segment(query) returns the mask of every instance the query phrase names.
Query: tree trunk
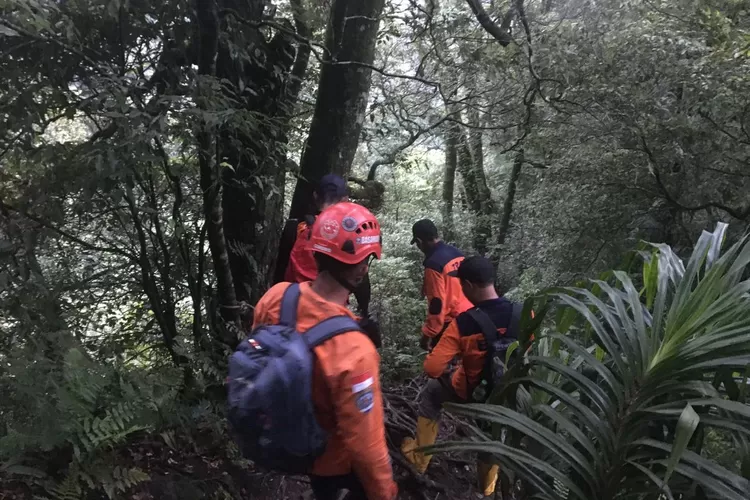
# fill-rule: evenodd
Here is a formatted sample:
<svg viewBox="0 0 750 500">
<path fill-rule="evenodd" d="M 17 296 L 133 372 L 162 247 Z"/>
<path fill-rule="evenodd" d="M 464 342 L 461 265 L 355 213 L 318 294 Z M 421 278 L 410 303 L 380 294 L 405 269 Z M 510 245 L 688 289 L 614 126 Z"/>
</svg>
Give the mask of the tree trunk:
<svg viewBox="0 0 750 500">
<path fill-rule="evenodd" d="M 491 223 L 494 206 L 487 183 L 483 167 L 483 150 L 472 151 L 466 135 L 462 132 L 459 137 L 458 152 L 458 167 L 462 177 L 469 208 L 475 218 L 473 230 L 473 241 L 475 250 L 482 255 L 486 254 L 489 248 L 488 244 L 491 237 Z M 479 142 L 481 146 L 481 137 Z"/>
<path fill-rule="evenodd" d="M 384 0 L 334 0 L 325 39 L 327 51 L 322 66 L 315 109 L 310 130 L 300 164 L 300 174 L 292 200 L 291 217 L 299 218 L 311 210 L 313 187 L 323 175 L 333 172 L 346 178 L 356 153 L 367 104 L 371 79 L 371 66 L 374 60 L 376 38 Z"/>
<path fill-rule="evenodd" d="M 442 194 L 443 208 L 443 227 L 444 237 L 449 240 L 453 240 L 453 209 L 454 199 L 455 177 L 457 165 L 457 139 L 455 125 L 451 125 L 446 132 L 445 143 L 445 162 Z"/>
<path fill-rule="evenodd" d="M 524 148 L 521 146 L 514 160 L 509 180 L 498 232 L 496 241 L 499 247 L 503 246 L 510 228 L 510 222 L 513 209 L 517 183 L 520 176 L 521 169 L 525 159 Z"/>
<path fill-rule="evenodd" d="M 468 206 L 472 213 L 477 214 L 480 210 L 479 199 L 477 191 L 477 182 L 474 168 L 472 164 L 472 157 L 465 134 L 460 132 L 458 137 L 457 152 L 457 166 L 458 170 L 461 175 L 464 189 Z"/>
<path fill-rule="evenodd" d="M 203 193 L 204 216 L 216 279 L 220 314 L 225 323 L 238 325 L 238 309 L 224 232 L 222 204 L 222 186 L 216 164 L 216 145 L 215 134 L 204 121 L 199 126 L 197 137 L 200 172 L 200 182 Z M 208 77 L 215 77 L 219 32 L 216 4 L 197 0 L 197 14 L 200 32 L 199 45 L 199 74 Z M 199 86 L 197 102 L 199 108 L 205 112 L 209 109 L 208 102 L 208 83 Z M 223 338 L 224 342 L 233 347 L 237 340 L 228 335 Z"/>
<path fill-rule="evenodd" d="M 477 252 L 483 255 L 487 254 L 492 236 L 492 222 L 494 215 L 494 203 L 487 182 L 484 166 L 484 155 L 482 130 L 478 128 L 481 124 L 478 113 L 470 110 L 469 117 L 472 125 L 476 127 L 469 130 L 469 148 L 472 158 L 471 165 L 473 169 L 476 184 L 477 208 L 476 219 L 474 227 L 474 245 Z"/>
<path fill-rule="evenodd" d="M 279 30 L 269 41 L 257 23 L 262 22 L 266 1 L 252 0 L 240 3 L 224 0 L 233 13 L 222 20 L 225 37 L 219 41 L 215 75 L 221 81 L 224 98 L 239 108 L 238 116 L 224 124 L 218 141 L 219 159 L 222 164 L 221 179 L 224 186 L 223 209 L 225 219 L 224 226 L 235 294 L 238 302 L 255 304 L 271 283 L 283 221 L 284 186 L 287 161 L 286 147 L 289 122 L 309 59 L 309 46 L 295 52 L 294 37 Z M 298 34 L 303 37 L 309 34 L 302 18 L 301 3 L 292 2 Z M 242 52 L 236 52 L 236 46 L 247 48 Z"/>
</svg>

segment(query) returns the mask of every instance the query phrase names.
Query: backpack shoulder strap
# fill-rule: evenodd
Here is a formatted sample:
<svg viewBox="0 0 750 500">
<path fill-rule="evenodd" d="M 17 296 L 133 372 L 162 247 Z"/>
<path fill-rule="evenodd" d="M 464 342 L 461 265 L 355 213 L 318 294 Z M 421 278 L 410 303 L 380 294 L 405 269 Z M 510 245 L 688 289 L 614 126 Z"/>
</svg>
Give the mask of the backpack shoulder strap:
<svg viewBox="0 0 750 500">
<path fill-rule="evenodd" d="M 491 319 L 485 312 L 475 306 L 474 308 L 468 310 L 467 312 L 478 324 L 485 338 L 485 341 L 490 345 L 497 341 L 499 336 L 497 331 L 497 327 Z"/>
<path fill-rule="evenodd" d="M 351 331 L 362 331 L 361 327 L 355 320 L 348 316 L 344 315 L 340 315 L 329 318 L 319 323 L 305 332 L 303 337 L 311 349 L 318 346 L 337 335 Z"/>
<path fill-rule="evenodd" d="M 296 326 L 297 316 L 297 312 L 300 295 L 299 283 L 292 283 L 285 291 L 282 297 L 280 316 L 280 324 L 285 326 L 292 327 Z"/>
<path fill-rule="evenodd" d="M 509 327 L 507 331 L 507 335 L 512 337 L 518 339 L 520 335 L 520 323 L 523 306 L 523 304 L 521 303 L 512 302 L 512 314 L 511 321 Z"/>
</svg>

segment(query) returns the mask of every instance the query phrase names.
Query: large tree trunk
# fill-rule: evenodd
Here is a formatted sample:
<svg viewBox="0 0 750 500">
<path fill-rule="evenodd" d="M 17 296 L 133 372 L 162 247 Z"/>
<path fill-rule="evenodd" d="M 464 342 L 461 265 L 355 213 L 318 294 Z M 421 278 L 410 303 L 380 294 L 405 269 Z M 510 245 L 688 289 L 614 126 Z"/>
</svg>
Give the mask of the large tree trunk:
<svg viewBox="0 0 750 500">
<path fill-rule="evenodd" d="M 238 309 L 225 238 L 222 208 L 222 187 L 216 164 L 216 149 L 215 134 L 203 120 L 197 132 L 198 154 L 200 170 L 200 182 L 203 193 L 204 214 L 210 250 L 217 282 L 217 292 L 221 317 L 226 323 L 238 326 Z M 218 17 L 215 4 L 198 0 L 197 5 L 197 15 L 200 32 L 199 45 L 199 74 L 210 78 L 215 76 L 216 67 L 215 63 L 218 45 L 219 32 Z M 209 84 L 205 82 L 199 86 L 197 102 L 199 108 L 206 112 L 210 109 L 208 92 Z M 232 347 L 236 343 L 236 339 L 227 334 L 223 340 Z"/>
<path fill-rule="evenodd" d="M 326 54 L 322 66 L 315 109 L 310 130 L 300 164 L 300 174 L 292 200 L 291 217 L 301 217 L 311 209 L 313 187 L 323 175 L 331 172 L 346 177 L 351 167 L 358 144 L 367 104 L 371 79 L 371 66 L 374 60 L 376 38 L 384 0 L 335 0 L 332 6 L 326 37 Z"/>
<path fill-rule="evenodd" d="M 295 52 L 293 37 L 280 31 L 268 41 L 258 24 L 263 18 L 265 0 L 250 0 L 240 3 L 224 0 L 225 7 L 233 10 L 223 20 L 222 30 L 231 38 L 222 38 L 218 47 L 216 75 L 221 81 L 224 97 L 242 112 L 223 126 L 218 143 L 219 158 L 223 165 L 221 177 L 224 188 L 223 207 L 225 233 L 236 298 L 240 302 L 254 305 L 271 283 L 283 221 L 283 209 L 287 135 L 289 122 L 309 59 L 309 46 Z M 295 22 L 300 36 L 308 35 L 301 17 L 300 2 L 292 2 L 295 9 Z M 236 46 L 245 48 L 244 53 L 237 53 Z"/>
</svg>

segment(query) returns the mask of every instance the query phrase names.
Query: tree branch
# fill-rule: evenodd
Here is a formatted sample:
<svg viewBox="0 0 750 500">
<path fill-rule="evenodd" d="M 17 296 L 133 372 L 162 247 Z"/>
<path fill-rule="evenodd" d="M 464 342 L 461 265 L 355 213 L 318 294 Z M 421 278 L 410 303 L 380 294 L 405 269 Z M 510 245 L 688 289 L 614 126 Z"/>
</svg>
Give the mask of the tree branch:
<svg viewBox="0 0 750 500">
<path fill-rule="evenodd" d="M 691 212 L 715 208 L 723 211 L 735 218 L 739 220 L 746 220 L 750 215 L 750 205 L 740 209 L 733 208 L 718 202 L 709 202 L 692 206 L 681 203 L 671 194 L 662 179 L 654 153 L 650 148 L 643 134 L 638 134 L 643 147 L 643 151 L 646 155 L 649 163 L 649 167 L 650 172 L 654 178 L 658 189 L 668 203 L 682 210 Z"/>
<path fill-rule="evenodd" d="M 506 47 L 511 43 L 513 39 L 510 33 L 510 25 L 512 20 L 514 8 L 510 7 L 503 20 L 501 25 L 499 26 L 491 19 L 481 3 L 481 0 L 466 0 L 479 23 L 485 31 L 491 35 L 499 42 L 501 46 Z"/>
<path fill-rule="evenodd" d="M 425 128 L 421 128 L 416 132 L 411 134 L 408 140 L 384 157 L 372 163 L 369 169 L 367 180 L 375 180 L 376 173 L 378 167 L 391 164 L 395 162 L 400 154 L 411 146 L 422 136 L 426 133 L 432 131 L 443 123 L 449 118 L 446 116 Z"/>
<path fill-rule="evenodd" d="M 297 49 L 297 54 L 291 72 L 291 84 L 288 90 L 288 96 L 295 102 L 301 89 L 304 77 L 309 63 L 309 59 L 312 47 L 310 43 L 300 43 Z M 308 41 L 313 34 L 306 23 L 306 17 L 304 7 L 301 0 L 290 0 L 296 30 L 298 35 Z"/>
<path fill-rule="evenodd" d="M 438 89 L 441 85 L 437 82 L 425 79 L 418 76 L 391 73 L 382 68 L 369 64 L 357 61 L 341 61 L 331 60 L 331 55 L 329 50 L 325 45 L 315 41 L 291 30 L 279 23 L 267 20 L 258 22 L 245 19 L 241 16 L 234 9 L 228 8 L 223 8 L 220 13 L 222 16 L 231 15 L 239 22 L 248 26 L 256 28 L 269 27 L 288 36 L 298 42 L 302 46 L 308 46 L 320 65 L 354 65 L 371 70 L 390 78 L 395 78 L 413 80 Z M 323 55 L 312 48 L 318 48 Z"/>
<path fill-rule="evenodd" d="M 89 250 L 118 255 L 126 258 L 134 262 L 139 261 L 135 255 L 121 249 L 106 247 L 101 247 L 87 242 L 62 229 L 52 225 L 41 218 L 20 210 L 12 206 L 7 204 L 0 200 L 0 205 L 5 209 L 19 214 L 27 219 L 40 225 L 41 226 L 54 232 L 68 240 L 77 244 Z"/>
</svg>

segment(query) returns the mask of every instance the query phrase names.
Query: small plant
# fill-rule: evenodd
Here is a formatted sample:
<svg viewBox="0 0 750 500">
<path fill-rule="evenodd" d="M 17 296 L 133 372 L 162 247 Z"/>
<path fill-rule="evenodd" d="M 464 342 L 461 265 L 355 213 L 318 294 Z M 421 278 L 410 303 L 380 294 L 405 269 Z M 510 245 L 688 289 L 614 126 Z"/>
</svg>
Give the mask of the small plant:
<svg viewBox="0 0 750 500">
<path fill-rule="evenodd" d="M 4 401 L 13 411 L 0 412 L 0 420 L 7 431 L 0 439 L 0 456 L 5 464 L 0 470 L 3 476 L 23 481 L 39 492 L 59 500 L 80 499 L 89 491 L 102 491 L 110 498 L 148 479 L 148 475 L 138 468 L 123 465 L 117 449 L 140 434 L 164 424 L 160 416 L 167 407 L 172 414 L 179 414 L 172 406 L 174 391 L 167 386 L 159 388 L 160 380 L 101 363 L 88 356 L 80 348 L 69 348 L 58 363 L 39 362 L 24 362 L 25 356 L 32 356 L 31 351 L 14 351 L 9 363 L 10 369 L 0 381 L 12 400 Z"/>
</svg>

